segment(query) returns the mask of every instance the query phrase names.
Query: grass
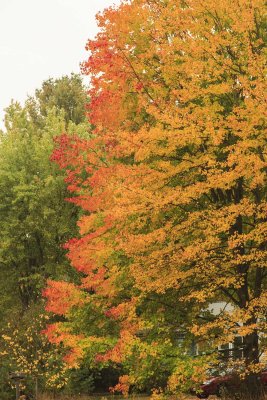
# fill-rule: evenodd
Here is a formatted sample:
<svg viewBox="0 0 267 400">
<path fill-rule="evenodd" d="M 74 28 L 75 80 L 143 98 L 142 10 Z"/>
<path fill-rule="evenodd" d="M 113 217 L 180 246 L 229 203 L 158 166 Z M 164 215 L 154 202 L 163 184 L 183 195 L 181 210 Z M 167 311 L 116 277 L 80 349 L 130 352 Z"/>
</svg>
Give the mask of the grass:
<svg viewBox="0 0 267 400">
<path fill-rule="evenodd" d="M 125 400 L 124 396 L 119 395 L 103 394 L 87 396 L 79 395 L 57 395 L 54 397 L 48 394 L 43 394 L 38 396 L 38 400 Z M 236 395 L 232 394 L 228 394 L 222 395 L 221 400 L 254 400 L 256 399 L 247 394 Z M 178 395 L 174 396 L 170 396 L 168 400 L 198 400 L 196 396 L 186 395 Z M 130 395 L 126 400 L 148 400 L 151 398 L 146 395 Z M 219 399 L 215 396 L 209 396 L 209 400 L 216 400 Z M 263 395 L 260 400 L 267 400 L 267 395 Z"/>
<path fill-rule="evenodd" d="M 109 394 L 85 396 L 79 395 L 57 395 L 54 397 L 51 395 L 47 394 L 43 394 L 38 396 L 38 400 L 125 400 L 124 396 L 118 395 L 113 395 Z M 175 396 L 170 396 L 170 400 L 196 400 L 198 399 L 194 396 L 179 395 Z M 146 395 L 131 395 L 129 396 L 128 396 L 127 400 L 143 400 L 150 399 L 150 397 Z M 209 400 L 217 400 L 216 396 L 211 396 L 210 395 Z"/>
<path fill-rule="evenodd" d="M 41 394 L 38 396 L 38 400 L 125 400 L 125 398 L 121 395 L 104 394 L 85 396 L 87 395 L 56 395 L 54 396 L 50 394 Z M 149 396 L 143 395 L 132 395 L 127 398 L 127 399 L 132 400 L 144 400 L 144 398 L 149 398 Z"/>
</svg>

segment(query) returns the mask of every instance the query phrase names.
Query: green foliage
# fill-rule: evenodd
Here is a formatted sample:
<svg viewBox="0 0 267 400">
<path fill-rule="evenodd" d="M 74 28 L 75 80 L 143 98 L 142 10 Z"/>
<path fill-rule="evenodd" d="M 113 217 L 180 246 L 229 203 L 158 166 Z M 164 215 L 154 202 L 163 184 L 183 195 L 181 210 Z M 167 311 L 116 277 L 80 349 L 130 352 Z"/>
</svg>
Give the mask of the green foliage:
<svg viewBox="0 0 267 400">
<path fill-rule="evenodd" d="M 0 369 L 0 396 L 1 400 L 9 400 L 14 398 L 14 391 L 10 385 L 8 384 L 9 380 L 8 379 L 8 375 L 10 371 L 10 365 L 8 360 L 2 360 L 1 358 Z"/>
<path fill-rule="evenodd" d="M 0 357 L 2 365 L 8 366 L 8 372 L 18 371 L 26 375 L 24 384 L 27 388 L 27 390 L 33 392 L 36 379 L 41 388 L 46 390 L 57 389 L 64 387 L 68 379 L 68 367 L 62 357 L 62 350 L 59 346 L 49 343 L 45 335 L 40 334 L 45 327 L 48 317 L 44 314 L 40 314 L 40 306 L 32 306 L 24 313 L 22 318 L 18 318 L 18 314 L 5 328 L 5 333 L 1 335 L 1 348 Z M 13 383 L 7 378 L 7 373 L 5 377 L 7 387 Z"/>
<path fill-rule="evenodd" d="M 78 281 L 78 274 L 70 266 L 65 254 L 64 243 L 77 232 L 76 224 L 78 213 L 76 206 L 64 200 L 69 196 L 64 179 L 64 173 L 50 159 L 54 144 L 54 138 L 62 133 L 84 135 L 88 135 L 88 128 L 84 122 L 84 107 L 86 93 L 80 77 L 74 74 L 56 80 L 50 79 L 44 82 L 41 89 L 36 91 L 36 96 L 27 100 L 24 107 L 15 101 L 5 110 L 5 131 L 0 133 L 0 268 L 1 278 L 0 283 L 1 297 L 0 302 L 1 334 L 8 338 L 13 330 L 17 332 L 17 344 L 23 353 L 27 348 L 30 353 L 25 354 L 25 360 L 19 364 L 12 354 L 12 348 L 6 349 L 7 344 L 5 340 L 0 341 L 1 363 L 0 396 L 2 400 L 10 396 L 7 381 L 8 371 L 29 367 L 32 340 L 27 334 L 35 319 L 37 324 L 44 311 L 44 302 L 41 294 L 48 278 Z M 40 326 L 35 333 L 35 345 L 45 353 L 52 348 L 47 342 L 44 347 Z M 51 360 L 47 360 L 46 373 L 57 374 L 56 366 L 48 365 Z M 46 387 L 47 378 L 40 382 L 40 387 Z M 41 365 L 42 375 L 44 374 L 45 366 Z M 59 352 L 58 361 L 64 355 Z M 57 381 L 54 386 L 58 387 Z"/>
<path fill-rule="evenodd" d="M 58 79 L 51 78 L 43 82 L 41 89 L 36 89 L 36 100 L 32 99 L 32 104 L 35 104 L 35 107 L 32 107 L 32 113 L 37 108 L 42 116 L 47 116 L 50 110 L 55 107 L 57 111 L 64 110 L 64 118 L 66 123 L 72 122 L 77 125 L 85 121 L 85 105 L 88 100 L 85 89 L 83 86 L 81 77 L 73 73 L 70 78 L 68 76 L 64 76 Z"/>
<path fill-rule="evenodd" d="M 91 369 L 89 369 L 87 365 L 83 365 L 78 368 L 80 369 L 75 369 L 71 370 L 69 383 L 66 389 L 68 391 L 71 393 L 76 394 L 82 394 L 87 395 L 91 394 L 94 390 L 95 386 L 94 385 L 94 375 Z"/>
<path fill-rule="evenodd" d="M 53 146 L 53 137 L 61 133 L 65 126 L 63 115 L 56 116 L 53 108 L 48 114 L 46 122 L 42 130 L 38 130 L 28 117 L 25 109 L 14 103 L 7 110 L 7 116 L 10 122 L 12 115 L 12 123 L 6 133 L 1 135 L 0 155 L 1 159 L 0 170 L 0 203 L 1 229 L 0 236 L 2 245 L 0 251 L 0 265 L 3 272 L 9 271 L 16 295 L 20 298 L 23 308 L 27 308 L 32 301 L 36 301 L 47 278 L 51 276 L 56 277 L 66 274 L 67 262 L 65 258 L 65 253 L 61 246 L 75 229 L 76 211 L 73 205 L 67 203 L 63 201 L 67 194 L 64 179 L 58 168 L 50 162 L 50 156 Z M 54 127 L 51 132 L 51 123 Z"/>
</svg>

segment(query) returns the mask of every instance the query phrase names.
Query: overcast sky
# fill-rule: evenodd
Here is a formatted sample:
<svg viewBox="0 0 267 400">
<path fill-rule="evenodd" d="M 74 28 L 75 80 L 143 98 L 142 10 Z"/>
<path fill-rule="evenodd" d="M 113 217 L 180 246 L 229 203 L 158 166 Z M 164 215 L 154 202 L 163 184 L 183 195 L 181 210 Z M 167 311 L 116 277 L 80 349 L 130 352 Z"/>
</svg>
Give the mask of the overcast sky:
<svg viewBox="0 0 267 400">
<path fill-rule="evenodd" d="M 12 98 L 21 102 L 25 100 L 28 94 L 33 94 L 35 89 L 39 87 L 44 80 L 50 77 L 57 77 L 79 71 L 79 63 L 87 57 L 84 47 L 88 38 L 93 38 L 97 31 L 95 19 L 95 14 L 99 11 L 114 4 L 119 4 L 121 0 L 0 0 L 0 124 L 2 128 L 3 109 L 9 105 Z"/>
</svg>

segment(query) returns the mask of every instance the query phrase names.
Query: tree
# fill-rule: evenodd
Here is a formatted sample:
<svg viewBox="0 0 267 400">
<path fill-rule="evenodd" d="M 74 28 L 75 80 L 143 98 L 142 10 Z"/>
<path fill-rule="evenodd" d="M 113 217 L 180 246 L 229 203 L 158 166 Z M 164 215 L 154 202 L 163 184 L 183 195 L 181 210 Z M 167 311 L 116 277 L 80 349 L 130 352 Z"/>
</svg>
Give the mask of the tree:
<svg viewBox="0 0 267 400">
<path fill-rule="evenodd" d="M 265 96 L 266 52 L 266 5 L 263 0 L 219 1 L 134 0 L 106 10 L 98 19 L 100 31 L 95 40 L 88 42 L 89 58 L 83 65 L 83 71 L 91 76 L 89 121 L 95 126 L 95 136 L 88 140 L 60 140 L 53 156 L 63 168 L 69 168 L 70 189 L 76 194 L 72 201 L 88 213 L 79 222 L 81 237 L 68 243 L 69 257 L 74 267 L 85 274 L 82 285 L 74 290 L 85 291 L 90 303 L 106 305 L 105 313 L 119 321 L 121 332 L 116 345 L 105 357 L 123 361 L 134 352 L 140 329 L 151 331 L 162 317 L 164 321 L 171 296 L 177 308 L 172 315 L 181 314 L 186 307 L 189 311 L 181 326 L 199 339 L 209 337 L 213 348 L 233 340 L 236 335 L 243 336 L 245 371 L 250 376 L 248 384 L 252 394 L 258 398 L 256 374 L 261 369 L 260 354 L 264 349 L 264 340 L 259 340 L 266 335 L 266 154 L 266 100 Z M 219 300 L 232 305 L 232 311 L 223 310 L 218 316 L 208 312 L 208 305 Z M 156 311 L 157 322 L 147 313 L 150 296 L 158 299 Z M 51 286 L 49 298 L 61 293 L 60 288 Z M 171 370 L 168 384 L 175 386 L 175 374 Z M 56 312 L 57 304 L 48 302 L 48 308 Z M 71 306 L 62 312 L 72 318 Z M 171 335 L 165 325 L 165 335 Z M 168 305 L 160 308 L 160 301 Z M 148 341 L 150 347 L 156 341 Z"/>
<path fill-rule="evenodd" d="M 86 93 L 80 77 L 74 75 L 43 83 L 45 87 L 49 86 L 49 95 L 44 96 L 42 89 L 38 90 L 38 97 L 28 99 L 24 107 L 14 101 L 5 111 L 5 131 L 0 133 L 0 233 L 1 247 L 0 251 L 1 295 L 0 310 L 1 322 L 0 333 L 10 337 L 10 330 L 17 330 L 20 321 L 20 347 L 26 349 L 29 345 L 26 332 L 33 319 L 32 314 L 37 321 L 39 314 L 44 314 L 44 303 L 41 293 L 48 278 L 71 280 L 78 280 L 78 274 L 74 272 L 65 256 L 66 251 L 62 245 L 77 232 L 76 222 L 78 217 L 77 207 L 63 200 L 69 195 L 66 186 L 64 173 L 50 159 L 54 143 L 54 138 L 64 131 L 71 136 L 75 130 L 80 136 L 88 134 L 88 126 L 80 115 L 85 106 Z M 7 389 L 7 371 L 1 374 L 4 382 L 0 397 L 4 397 Z M 4 359 L 7 370 L 11 369 L 14 364 L 10 352 Z M 61 98 L 65 98 L 70 92 L 72 96 L 72 102 L 61 103 Z M 75 120 L 71 120 L 69 108 L 71 104 Z M 41 332 L 36 332 L 39 342 L 43 343 Z M 4 345 L 1 341 L 1 351 Z"/>
<path fill-rule="evenodd" d="M 37 107 L 38 110 L 42 116 L 47 116 L 49 110 L 55 107 L 58 113 L 59 112 L 64 109 L 64 117 L 67 124 L 71 121 L 73 123 L 77 125 L 85 121 L 85 105 L 88 100 L 85 88 L 83 84 L 81 76 L 76 74 L 72 73 L 70 77 L 66 76 L 56 79 L 51 78 L 43 82 L 42 87 L 35 92 L 35 99 L 30 98 L 29 102 L 33 101 Z"/>
<path fill-rule="evenodd" d="M 24 108 L 13 102 L 6 110 L 5 119 L 6 131 L 1 134 L 0 150 L 1 154 L 0 176 L 1 194 L 1 241 L 2 245 L 0 255 L 2 274 L 6 269 L 12 276 L 12 282 L 20 296 L 22 304 L 26 307 L 39 296 L 46 279 L 51 276 L 56 277 L 71 273 L 66 271 L 67 263 L 65 252 L 61 245 L 76 231 L 77 209 L 72 205 L 63 201 L 68 194 L 64 180 L 64 175 L 55 164 L 51 163 L 50 158 L 54 143 L 54 137 L 67 130 L 71 135 L 74 130 L 82 135 L 87 130 L 87 126 L 83 125 L 83 118 L 77 117 L 78 125 L 67 116 L 70 112 L 68 104 L 62 104 L 61 98 L 65 98 L 71 91 L 74 115 L 78 115 L 85 106 L 85 90 L 79 76 L 73 75 L 61 79 L 45 81 L 43 85 L 43 89 L 37 90 L 38 97 L 28 99 Z M 46 93 L 49 88 L 49 94 Z"/>
<path fill-rule="evenodd" d="M 62 350 L 57 346 L 50 344 L 45 336 L 40 334 L 45 327 L 46 322 L 48 318 L 46 314 L 36 315 L 35 310 L 31 310 L 31 320 L 27 320 L 27 326 L 19 325 L 14 329 L 14 325 L 9 324 L 6 334 L 2 334 L 1 342 L 2 351 L 0 352 L 1 364 L 9 364 L 9 371 L 18 371 L 25 374 L 27 387 L 38 396 L 38 387 L 48 390 L 58 390 L 65 386 L 68 381 L 69 368 L 62 358 Z"/>
<path fill-rule="evenodd" d="M 19 104 L 13 104 L 6 114 L 12 114 L 12 128 L 1 136 L 1 169 L 0 174 L 1 196 L 1 241 L 2 245 L 0 256 L 3 274 L 8 269 L 15 290 L 24 310 L 39 297 L 41 289 L 48 276 L 55 276 L 59 273 L 58 266 L 63 262 L 65 251 L 60 246 L 75 228 L 76 215 L 74 207 L 68 204 L 62 206 L 66 192 L 64 178 L 55 165 L 51 165 L 49 158 L 53 145 L 53 129 L 56 134 L 61 133 L 64 128 L 63 115 L 60 119 L 51 111 L 43 130 L 36 133 L 35 126 L 27 120 L 26 111 L 20 108 Z"/>
</svg>

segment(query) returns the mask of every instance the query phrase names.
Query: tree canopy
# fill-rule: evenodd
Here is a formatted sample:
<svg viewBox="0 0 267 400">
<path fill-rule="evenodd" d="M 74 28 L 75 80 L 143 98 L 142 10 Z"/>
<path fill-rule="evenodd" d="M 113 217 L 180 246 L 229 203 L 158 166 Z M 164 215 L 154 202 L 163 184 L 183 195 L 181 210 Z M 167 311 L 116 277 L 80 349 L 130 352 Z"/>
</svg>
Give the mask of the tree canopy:
<svg viewBox="0 0 267 400">
<path fill-rule="evenodd" d="M 79 222 L 80 234 L 66 245 L 72 265 L 84 275 L 80 285 L 51 281 L 45 293 L 48 299 L 48 310 L 66 316 L 69 322 L 56 324 L 49 328 L 50 340 L 63 341 L 73 349 L 70 359 L 74 360 L 90 347 L 98 360 L 122 363 L 126 369 L 118 387 L 125 391 L 131 386 L 142 387 L 147 367 L 150 375 L 164 369 L 165 382 L 154 382 L 157 387 L 166 386 L 171 390 L 182 384 L 181 361 L 183 356 L 178 357 L 177 334 L 184 334 L 199 341 L 208 339 L 211 350 L 231 341 L 237 336 L 243 337 L 244 367 L 247 374 L 256 373 L 261 369 L 260 354 L 265 350 L 266 322 L 266 208 L 266 2 L 262 0 L 220 1 L 133 0 L 107 10 L 98 17 L 100 31 L 95 40 L 88 42 L 89 59 L 83 63 L 83 71 L 91 77 L 89 120 L 94 127 L 94 135 L 87 139 L 60 136 L 53 157 L 66 171 L 73 202 L 83 208 L 83 215 Z M 231 311 L 226 307 L 217 315 L 209 311 L 209 305 L 219 300 L 231 305 Z M 202 374 L 202 363 L 196 360 L 192 375 Z M 90 327 L 83 325 L 90 321 Z"/>
<path fill-rule="evenodd" d="M 63 244 L 77 232 L 78 208 L 64 199 L 68 196 L 64 173 L 50 159 L 54 144 L 54 138 L 64 132 L 71 136 L 74 131 L 81 136 L 88 133 L 88 125 L 85 121 L 85 107 L 86 91 L 80 76 L 73 75 L 56 80 L 50 79 L 43 83 L 43 88 L 37 91 L 38 96 L 28 98 L 24 106 L 14 101 L 5 111 L 5 129 L 0 136 L 0 269 L 1 273 L 0 330 L 1 334 L 0 343 L 1 369 L 0 390 L 2 399 L 10 397 L 7 381 L 8 371 L 22 369 L 26 372 L 46 374 L 46 382 L 42 380 L 42 386 L 60 387 L 56 377 L 58 370 L 55 364 L 58 362 L 59 369 L 64 366 L 59 361 L 65 353 L 50 344 L 41 333 L 47 321 L 44 316 L 44 303 L 42 292 L 48 278 L 71 280 L 78 280 L 78 274 L 70 267 Z M 72 96 L 71 108 L 75 119 L 70 118 L 70 106 L 68 102 L 62 103 L 61 98 L 66 99 L 67 94 Z M 50 371 L 45 367 L 45 363 L 50 364 Z M 49 86 L 49 95 L 43 96 Z M 64 376 L 59 374 L 64 384 Z"/>
</svg>

